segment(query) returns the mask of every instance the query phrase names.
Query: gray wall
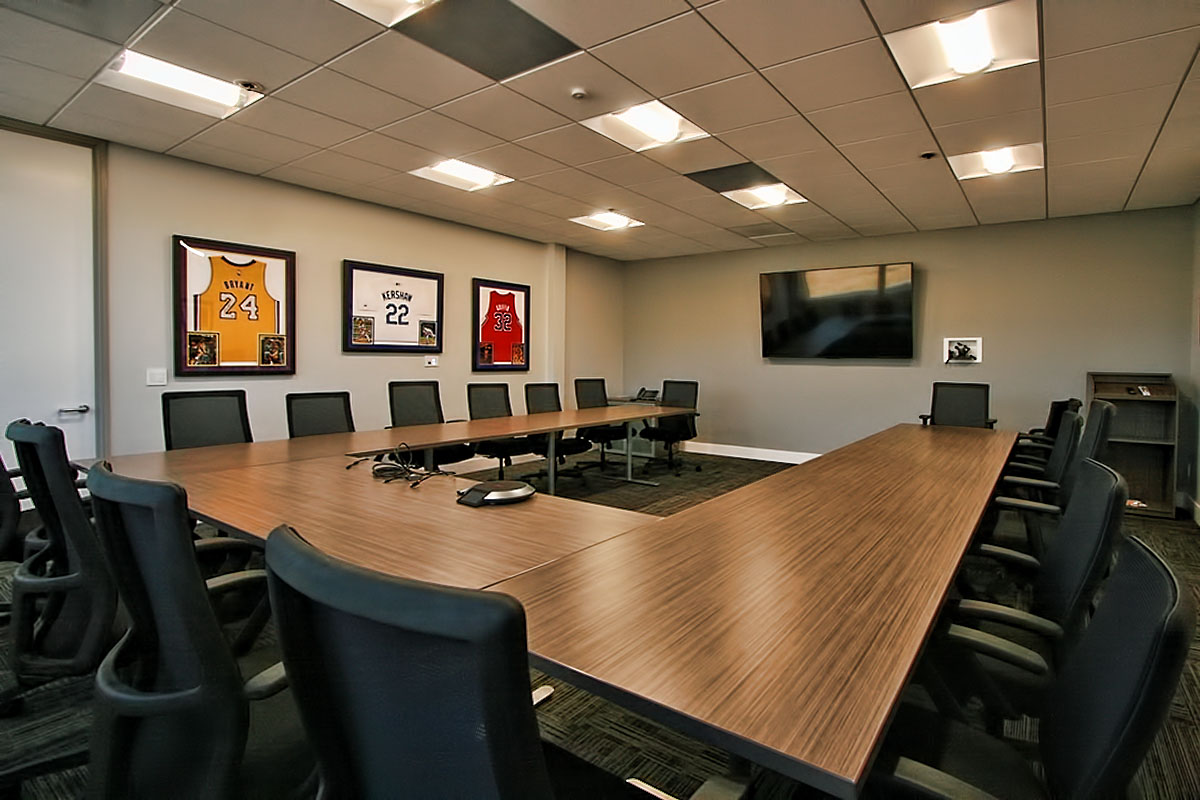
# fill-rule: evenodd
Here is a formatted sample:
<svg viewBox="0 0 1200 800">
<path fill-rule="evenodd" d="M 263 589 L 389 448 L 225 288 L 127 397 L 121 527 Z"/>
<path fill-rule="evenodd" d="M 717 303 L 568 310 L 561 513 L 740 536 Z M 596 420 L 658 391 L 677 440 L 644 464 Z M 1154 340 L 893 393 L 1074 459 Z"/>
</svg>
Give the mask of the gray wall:
<svg viewBox="0 0 1200 800">
<path fill-rule="evenodd" d="M 628 385 L 657 385 L 664 378 L 692 378 L 700 380 L 700 441 L 822 453 L 928 410 L 931 383 L 936 380 L 980 381 L 992 384 L 992 411 L 1002 427 L 1025 428 L 1042 423 L 1049 398 L 1085 394 L 1086 371 L 1160 371 L 1190 376 L 1194 211 L 1185 207 L 1131 213 L 1060 219 L 639 262 L 625 267 L 625 378 Z M 916 271 L 916 358 L 911 362 L 879 363 L 763 360 L 760 353 L 758 273 L 768 271 L 892 262 L 913 261 Z M 950 336 L 983 336 L 984 363 L 972 366 L 942 364 L 942 338 Z"/>
<path fill-rule="evenodd" d="M 563 407 L 573 407 L 573 380 L 577 377 L 604 377 L 609 395 L 620 395 L 624 388 L 623 358 L 624 316 L 624 267 L 621 263 L 605 258 L 568 250 L 566 261 L 566 357 Z"/>
</svg>

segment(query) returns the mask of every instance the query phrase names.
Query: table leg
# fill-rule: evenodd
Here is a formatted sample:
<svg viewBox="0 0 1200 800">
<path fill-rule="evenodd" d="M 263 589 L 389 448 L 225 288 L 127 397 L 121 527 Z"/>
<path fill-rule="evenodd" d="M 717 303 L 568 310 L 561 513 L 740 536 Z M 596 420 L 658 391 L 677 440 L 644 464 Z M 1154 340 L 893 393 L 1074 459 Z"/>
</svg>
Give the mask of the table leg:
<svg viewBox="0 0 1200 800">
<path fill-rule="evenodd" d="M 547 461 L 547 480 L 548 492 L 551 496 L 555 494 L 556 474 L 556 437 L 555 433 L 550 433 L 548 438 Z"/>
<path fill-rule="evenodd" d="M 650 486 L 659 486 L 659 483 L 643 479 L 637 479 L 633 477 L 632 468 L 633 463 L 632 444 L 633 439 L 632 434 L 631 422 L 627 421 L 624 423 L 625 437 L 625 477 L 621 478 L 600 474 L 596 477 L 614 481 L 631 483 Z"/>
<path fill-rule="evenodd" d="M 434 469 L 434 450 L 431 446 L 424 451 L 424 466 L 426 470 L 431 471 Z"/>
</svg>

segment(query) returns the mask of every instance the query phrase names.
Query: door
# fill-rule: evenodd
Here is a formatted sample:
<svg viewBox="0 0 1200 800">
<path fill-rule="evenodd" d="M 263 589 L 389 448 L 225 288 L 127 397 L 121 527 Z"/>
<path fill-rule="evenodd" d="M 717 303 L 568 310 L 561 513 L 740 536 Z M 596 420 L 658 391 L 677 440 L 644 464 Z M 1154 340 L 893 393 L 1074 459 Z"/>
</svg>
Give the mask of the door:
<svg viewBox="0 0 1200 800">
<path fill-rule="evenodd" d="M 96 457 L 95 367 L 94 326 L 93 172 L 91 148 L 0 129 L 0 387 L 0 427 L 22 416 L 62 427 L 71 459 Z M 0 449 L 7 467 L 16 468 L 10 444 L 3 438 Z"/>
</svg>

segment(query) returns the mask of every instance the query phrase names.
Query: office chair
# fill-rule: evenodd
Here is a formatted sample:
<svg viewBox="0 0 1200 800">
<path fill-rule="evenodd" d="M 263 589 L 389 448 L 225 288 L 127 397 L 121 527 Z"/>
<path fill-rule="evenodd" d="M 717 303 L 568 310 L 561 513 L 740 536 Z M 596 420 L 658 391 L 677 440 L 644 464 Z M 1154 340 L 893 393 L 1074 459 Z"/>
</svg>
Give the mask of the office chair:
<svg viewBox="0 0 1200 800">
<path fill-rule="evenodd" d="M 581 454 L 591 449 L 592 443 L 578 434 L 572 437 L 565 437 L 563 431 L 557 431 L 552 434 L 534 434 L 526 437 L 530 444 L 530 451 L 547 459 L 550 436 L 555 436 L 555 452 L 558 463 L 565 463 L 568 456 Z M 527 414 L 532 414 L 548 412 L 561 412 L 561 407 L 558 383 L 526 383 L 524 389 Z M 546 469 L 530 475 L 523 476 L 526 480 L 546 474 Z M 567 472 L 583 475 L 577 468 L 573 470 L 560 470 L 556 474 L 561 475 Z"/>
<path fill-rule="evenodd" d="M 658 418 L 657 426 L 648 426 L 639 431 L 639 436 L 648 440 L 665 442 L 667 450 L 667 468 L 679 476 L 683 465 L 676 463 L 674 456 L 674 445 L 682 441 L 693 439 L 697 434 L 694 414 L 682 414 L 682 415 Z M 698 381 L 663 380 L 660 405 L 692 409 L 697 408 Z M 661 459 L 650 459 L 643 468 L 648 472 L 653 462 Z M 695 471 L 701 471 L 701 465 L 695 465 Z"/>
<path fill-rule="evenodd" d="M 350 392 L 345 391 L 326 392 L 288 393 L 285 398 L 289 437 L 293 438 L 303 436 L 355 431 L 351 408 Z"/>
<path fill-rule="evenodd" d="M 247 408 L 245 390 L 237 389 L 181 392 L 164 392 L 161 397 L 165 446 L 167 450 L 235 443 L 253 442 Z"/>
<path fill-rule="evenodd" d="M 253 587 L 265 592 L 265 575 L 260 569 L 233 573 L 204 581 L 194 559 L 189 532 L 186 493 L 176 485 L 114 475 L 104 463 L 92 468 L 87 483 L 93 497 L 98 535 L 110 562 L 130 621 L 129 630 L 98 667 L 95 685 L 96 721 L 91 741 L 91 796 L 101 798 L 171 798 L 294 797 L 310 790 L 315 782 L 313 757 L 287 686 L 287 677 L 272 648 L 260 647 L 238 662 L 212 607 L 214 598 Z"/>
<path fill-rule="evenodd" d="M 933 382 L 931 413 L 918 415 L 923 425 L 944 425 L 993 428 L 996 420 L 988 416 L 990 385 L 975 383 Z"/>
<path fill-rule="evenodd" d="M 511 416 L 511 408 L 508 385 L 503 383 L 468 383 L 467 387 L 469 415 L 471 420 Z M 511 438 L 483 441 L 476 444 L 476 452 L 481 455 L 498 460 L 498 478 L 504 480 L 504 466 L 511 466 L 513 456 L 531 453 L 531 445 L 527 437 L 511 437 Z"/>
<path fill-rule="evenodd" d="M 391 381 L 388 385 L 388 392 L 391 427 L 403 427 L 412 425 L 441 424 L 445 422 L 440 399 L 440 390 L 438 381 Z M 475 456 L 475 448 L 469 444 L 455 444 L 433 448 L 433 466 L 460 462 Z M 413 458 L 416 465 L 422 465 L 425 450 L 414 451 Z"/>
<path fill-rule="evenodd" d="M 577 409 L 608 406 L 608 400 L 604 378 L 576 378 L 574 382 Z M 599 445 L 600 458 L 596 464 L 602 472 L 606 468 L 605 451 L 613 441 L 625 439 L 626 434 L 624 425 L 603 425 L 584 428 L 577 432 L 578 436 Z M 593 466 L 589 463 L 582 466 Z"/>
<path fill-rule="evenodd" d="M 1057 434 L 1061 421 L 1063 413 L 1068 410 L 1078 413 L 1083 403 L 1078 398 L 1067 398 L 1069 399 L 1051 401 L 1046 422 L 1040 427 L 1031 429 L 1018 435 L 1020 440 L 1038 441 L 1048 444 L 1052 444 Z"/>
<path fill-rule="evenodd" d="M 1123 796 L 1170 707 L 1194 632 L 1195 614 L 1189 595 L 1160 557 L 1135 537 L 1122 544 L 1115 568 L 1094 615 L 1073 653 L 1048 691 L 1040 718 L 1038 751 L 1045 778 L 1039 777 L 1023 755 L 980 731 L 903 703 L 893 720 L 867 788 L 887 797 L 991 797 L 1007 800 L 1031 798 L 1102 798 Z"/>
<path fill-rule="evenodd" d="M 383 575 L 332 558 L 316 550 L 291 529 L 281 525 L 267 540 L 267 573 L 285 663 L 306 729 L 317 753 L 322 798 L 368 800 L 397 797 L 547 800 L 562 799 L 649 800 L 650 795 L 540 739 L 531 697 L 524 610 L 516 600 L 501 593 L 466 590 Z"/>
</svg>

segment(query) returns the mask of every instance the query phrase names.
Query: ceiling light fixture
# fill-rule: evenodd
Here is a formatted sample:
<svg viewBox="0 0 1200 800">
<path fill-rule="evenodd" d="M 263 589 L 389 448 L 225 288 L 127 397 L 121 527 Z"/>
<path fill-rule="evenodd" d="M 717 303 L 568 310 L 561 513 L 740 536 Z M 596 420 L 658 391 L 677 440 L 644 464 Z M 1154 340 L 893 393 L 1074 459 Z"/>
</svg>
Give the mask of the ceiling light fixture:
<svg viewBox="0 0 1200 800">
<path fill-rule="evenodd" d="M 1012 148 L 1007 147 L 984 151 L 980 153 L 984 168 L 991 174 L 1002 174 L 1012 171 L 1015 165 Z"/>
<path fill-rule="evenodd" d="M 986 19 L 982 11 L 977 11 L 967 16 L 953 21 L 940 21 L 935 23 L 935 29 L 948 64 L 957 74 L 966 75 L 982 71 L 992 64 L 995 56 L 992 46 Z"/>
<path fill-rule="evenodd" d="M 664 144 L 674 141 L 679 137 L 682 117 L 656 101 L 652 103 L 642 104 L 630 108 L 623 112 L 615 114 L 616 118 L 659 143 Z"/>
<path fill-rule="evenodd" d="M 474 191 L 511 182 L 514 179 L 456 159 L 447 159 L 430 166 L 411 171 L 410 174 L 466 191 Z"/>
<path fill-rule="evenodd" d="M 385 26 L 390 27 L 426 8 L 435 4 L 439 0 L 334 0 L 342 5 L 355 11 Z"/>
<path fill-rule="evenodd" d="M 570 221 L 601 231 L 609 231 L 641 226 L 645 223 L 610 210 L 605 212 L 599 212 L 585 216 L 570 218 Z"/>
<path fill-rule="evenodd" d="M 581 122 L 585 126 L 635 151 L 639 152 L 672 143 L 683 142 L 710 136 L 705 132 L 659 101 L 653 100 L 621 111 L 598 116 Z"/>
<path fill-rule="evenodd" d="M 1021 172 L 1044 168 L 1044 159 L 1043 148 L 1041 142 L 1037 142 L 949 156 L 947 160 L 959 181 Z"/>
<path fill-rule="evenodd" d="M 219 118 L 224 118 L 262 98 L 263 93 L 130 50 L 124 50 L 95 78 L 97 83 L 154 100 Z"/>
<path fill-rule="evenodd" d="M 807 202 L 806 198 L 782 183 L 774 183 L 746 188 L 723 191 L 722 195 L 752 210 L 756 210 L 770 207 Z"/>
</svg>

